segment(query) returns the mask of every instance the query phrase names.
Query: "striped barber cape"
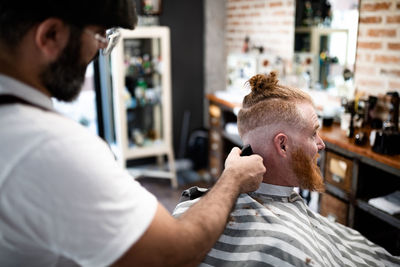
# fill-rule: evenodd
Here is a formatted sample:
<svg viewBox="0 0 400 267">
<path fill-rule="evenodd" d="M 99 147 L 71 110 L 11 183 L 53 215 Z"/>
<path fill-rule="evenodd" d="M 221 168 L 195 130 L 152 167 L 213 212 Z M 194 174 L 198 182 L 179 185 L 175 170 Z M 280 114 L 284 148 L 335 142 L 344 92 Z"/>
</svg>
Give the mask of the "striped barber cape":
<svg viewBox="0 0 400 267">
<path fill-rule="evenodd" d="M 392 256 L 384 249 L 369 241 L 358 232 L 341 224 L 332 222 L 326 218 L 310 210 L 301 197 L 293 188 L 265 184 L 261 184 L 260 189 L 253 193 L 240 195 L 230 216 L 224 232 L 205 258 L 200 266 L 348 266 L 400 266 L 400 257 Z M 191 199 L 178 204 L 173 213 L 174 217 L 178 217 L 192 205 L 196 203 L 200 198 Z M 196 188 L 191 188 L 193 194 L 199 196 Z M 190 194 L 186 189 L 186 196 L 190 198 Z"/>
</svg>

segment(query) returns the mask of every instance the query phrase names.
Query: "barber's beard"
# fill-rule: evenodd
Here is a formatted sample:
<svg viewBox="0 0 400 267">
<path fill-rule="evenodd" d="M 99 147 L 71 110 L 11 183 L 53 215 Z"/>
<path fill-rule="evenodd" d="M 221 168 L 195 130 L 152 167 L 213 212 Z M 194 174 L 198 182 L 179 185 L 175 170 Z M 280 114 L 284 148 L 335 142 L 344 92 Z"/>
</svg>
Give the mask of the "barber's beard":
<svg viewBox="0 0 400 267">
<path fill-rule="evenodd" d="M 81 62 L 81 53 L 80 55 L 81 45 L 80 38 L 81 32 L 76 30 L 71 30 L 71 34 L 68 43 L 59 57 L 56 61 L 52 63 L 42 72 L 40 77 L 46 89 L 50 92 L 51 96 L 61 101 L 72 102 L 79 94 L 84 81 L 87 64 Z"/>
<path fill-rule="evenodd" d="M 300 188 L 309 190 L 311 191 L 324 192 L 325 189 L 323 181 L 320 170 L 317 164 L 318 159 L 319 155 L 318 153 L 314 158 L 308 157 L 300 147 L 292 153 L 292 167 L 295 174 L 297 176 Z"/>
</svg>

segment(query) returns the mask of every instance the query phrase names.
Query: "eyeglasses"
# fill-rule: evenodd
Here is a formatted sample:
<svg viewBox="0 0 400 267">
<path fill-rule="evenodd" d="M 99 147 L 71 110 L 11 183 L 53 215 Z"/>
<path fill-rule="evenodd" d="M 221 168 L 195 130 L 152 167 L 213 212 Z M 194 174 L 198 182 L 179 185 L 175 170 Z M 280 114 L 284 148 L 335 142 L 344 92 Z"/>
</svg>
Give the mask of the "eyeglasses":
<svg viewBox="0 0 400 267">
<path fill-rule="evenodd" d="M 101 53 L 105 56 L 109 55 L 118 42 L 120 38 L 121 34 L 118 28 L 113 28 L 106 30 L 106 32 L 105 37 L 98 33 L 96 33 L 88 29 L 85 29 L 85 32 L 92 35 L 98 42 L 102 43 L 102 44 L 106 47 L 101 49 Z"/>
</svg>

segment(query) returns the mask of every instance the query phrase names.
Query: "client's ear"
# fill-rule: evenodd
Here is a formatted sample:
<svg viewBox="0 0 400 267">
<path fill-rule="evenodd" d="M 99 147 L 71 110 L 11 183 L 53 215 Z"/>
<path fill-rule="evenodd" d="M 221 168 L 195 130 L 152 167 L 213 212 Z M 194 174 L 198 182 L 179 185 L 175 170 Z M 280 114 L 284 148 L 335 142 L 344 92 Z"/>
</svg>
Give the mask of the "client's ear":
<svg viewBox="0 0 400 267">
<path fill-rule="evenodd" d="M 283 157 L 286 157 L 287 155 L 287 154 L 288 136 L 283 133 L 279 133 L 274 137 L 273 142 L 273 146 L 277 153 Z"/>
</svg>

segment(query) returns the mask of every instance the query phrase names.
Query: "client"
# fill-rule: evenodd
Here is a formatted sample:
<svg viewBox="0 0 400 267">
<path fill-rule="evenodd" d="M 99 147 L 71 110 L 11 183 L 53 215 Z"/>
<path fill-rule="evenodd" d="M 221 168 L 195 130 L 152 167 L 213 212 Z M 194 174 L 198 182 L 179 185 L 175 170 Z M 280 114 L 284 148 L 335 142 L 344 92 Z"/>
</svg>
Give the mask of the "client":
<svg viewBox="0 0 400 267">
<path fill-rule="evenodd" d="M 267 170 L 263 178 L 263 182 L 258 190 L 252 193 L 240 195 L 232 212 L 223 234 L 202 262 L 203 266 L 311 266 L 400 266 L 400 258 L 391 255 L 384 249 L 372 243 L 355 230 L 331 221 L 309 209 L 299 194 L 294 191 L 294 187 L 320 192 L 324 192 L 324 183 L 317 165 L 318 151 L 326 148 L 317 131 L 320 127 L 311 98 L 304 91 L 279 84 L 275 72 L 268 75 L 257 75 L 248 80 L 252 91 L 243 99 L 243 106 L 238 115 L 238 123 L 239 133 L 244 144 L 250 144 L 254 152 L 262 157 Z M 174 212 L 174 216 L 179 216 L 198 200 L 194 198 L 203 192 L 192 188 L 182 195 L 190 200 L 179 203 Z"/>
</svg>

